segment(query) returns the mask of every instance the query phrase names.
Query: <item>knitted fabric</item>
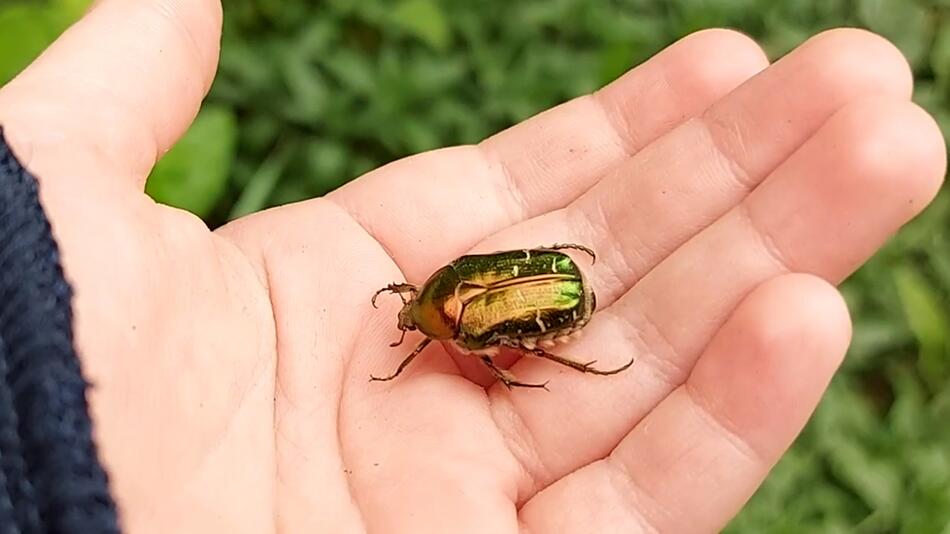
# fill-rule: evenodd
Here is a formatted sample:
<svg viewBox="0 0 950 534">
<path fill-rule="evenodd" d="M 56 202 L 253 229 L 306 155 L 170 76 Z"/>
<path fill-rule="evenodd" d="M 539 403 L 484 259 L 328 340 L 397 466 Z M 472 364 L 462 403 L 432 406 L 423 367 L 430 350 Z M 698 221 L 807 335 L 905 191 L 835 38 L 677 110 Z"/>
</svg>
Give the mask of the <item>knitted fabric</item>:
<svg viewBox="0 0 950 534">
<path fill-rule="evenodd" d="M 71 290 L 64 278 L 58 250 L 39 200 L 36 180 L 21 166 L 7 144 L 0 127 L 0 469 L 0 534 L 27 533 L 119 533 L 116 509 L 109 492 L 107 476 L 97 458 L 86 398 L 86 386 L 73 344 Z"/>
</svg>

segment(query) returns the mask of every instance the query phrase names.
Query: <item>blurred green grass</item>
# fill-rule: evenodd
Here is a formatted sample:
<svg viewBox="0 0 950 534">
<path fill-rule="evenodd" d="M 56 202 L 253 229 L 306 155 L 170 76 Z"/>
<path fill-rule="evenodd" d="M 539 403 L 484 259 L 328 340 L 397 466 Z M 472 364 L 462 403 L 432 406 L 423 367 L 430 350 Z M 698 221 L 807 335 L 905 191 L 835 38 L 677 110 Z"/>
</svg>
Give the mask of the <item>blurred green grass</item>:
<svg viewBox="0 0 950 534">
<path fill-rule="evenodd" d="M 457 2 L 433 0 L 225 0 L 226 17 L 220 72 L 203 111 L 185 138 L 161 161 L 150 178 L 147 191 L 158 200 L 196 212 L 212 226 L 259 209 L 326 193 L 364 172 L 392 160 L 427 149 L 475 141 L 561 101 L 595 89 L 682 36 L 707 27 L 734 27 L 758 39 L 774 59 L 819 30 L 843 25 L 866 27 L 893 40 L 909 59 L 916 78 L 915 100 L 937 117 L 946 136 L 950 133 L 950 0 L 613 0 L 544 0 Z M 950 195 L 944 190 L 935 203 L 842 286 L 856 323 L 850 355 L 809 425 L 746 508 L 730 525 L 727 532 L 865 532 L 950 533 L 950 385 Z M 7 1 L 0 7 L 0 84 L 13 76 L 80 13 L 88 0 Z"/>
</svg>

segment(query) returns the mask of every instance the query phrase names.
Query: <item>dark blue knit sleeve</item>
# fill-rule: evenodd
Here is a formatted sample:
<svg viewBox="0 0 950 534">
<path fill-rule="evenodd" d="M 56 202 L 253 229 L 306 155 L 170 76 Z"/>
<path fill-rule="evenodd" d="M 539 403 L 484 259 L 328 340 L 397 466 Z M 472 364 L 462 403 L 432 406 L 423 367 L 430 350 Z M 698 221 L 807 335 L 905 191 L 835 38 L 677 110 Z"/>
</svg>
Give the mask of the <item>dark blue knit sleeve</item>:
<svg viewBox="0 0 950 534">
<path fill-rule="evenodd" d="M 119 533 L 115 504 L 109 493 L 107 476 L 97 457 L 86 397 L 87 387 L 73 343 L 71 290 L 64 278 L 57 247 L 39 200 L 36 180 L 17 161 L 0 130 L 0 468 L 0 533 Z"/>
</svg>

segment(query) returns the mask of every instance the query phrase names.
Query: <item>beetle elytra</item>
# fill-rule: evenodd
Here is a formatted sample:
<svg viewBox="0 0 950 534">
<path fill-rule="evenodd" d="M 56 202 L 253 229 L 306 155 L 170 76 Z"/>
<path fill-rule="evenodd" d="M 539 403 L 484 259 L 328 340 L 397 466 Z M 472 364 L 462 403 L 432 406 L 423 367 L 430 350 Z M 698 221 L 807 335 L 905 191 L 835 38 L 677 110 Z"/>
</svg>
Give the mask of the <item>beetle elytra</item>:
<svg viewBox="0 0 950 534">
<path fill-rule="evenodd" d="M 588 323 L 596 307 L 596 297 L 578 265 L 563 250 L 570 249 L 583 252 L 596 259 L 594 252 L 585 246 L 574 244 L 557 244 L 547 247 L 462 256 L 433 273 L 421 286 L 405 283 L 393 283 L 377 291 L 371 300 L 374 307 L 378 296 L 385 291 L 397 294 L 404 304 L 398 315 L 398 327 L 401 331 L 400 339 L 389 346 L 398 346 L 403 342 L 406 332 L 418 330 L 426 336 L 400 364 L 394 373 L 386 377 L 371 376 L 371 381 L 387 381 L 397 377 L 432 340 L 452 342 L 462 351 L 477 356 L 493 375 L 508 387 L 546 388 L 546 383 L 525 383 L 495 364 L 493 358 L 501 347 L 508 347 L 567 366 L 578 371 L 598 375 L 612 375 L 631 367 L 634 359 L 615 369 L 600 370 L 593 367 L 594 361 L 583 363 L 548 352 L 545 348 L 569 341 Z"/>
</svg>

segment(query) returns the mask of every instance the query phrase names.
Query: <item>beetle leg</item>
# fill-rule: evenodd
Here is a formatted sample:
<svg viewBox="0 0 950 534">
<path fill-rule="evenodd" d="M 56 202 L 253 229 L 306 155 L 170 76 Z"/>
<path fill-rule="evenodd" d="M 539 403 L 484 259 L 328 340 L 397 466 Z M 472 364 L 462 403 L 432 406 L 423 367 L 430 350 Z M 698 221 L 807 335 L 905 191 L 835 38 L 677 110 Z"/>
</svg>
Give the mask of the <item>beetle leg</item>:
<svg viewBox="0 0 950 534">
<path fill-rule="evenodd" d="M 630 367 L 634 362 L 636 358 L 631 358 L 631 360 L 622 366 L 611 370 L 599 370 L 592 367 L 596 360 L 585 363 L 578 362 L 561 356 L 556 355 L 539 348 L 528 350 L 533 355 L 550 360 L 555 362 L 572 368 L 582 372 L 603 376 L 616 374 Z"/>
<path fill-rule="evenodd" d="M 431 342 L 431 338 L 426 338 L 419 343 L 419 344 L 400 364 L 395 372 L 391 375 L 387 377 L 378 377 L 371 375 L 370 381 L 388 381 L 393 379 L 399 375 L 420 352 Z"/>
<path fill-rule="evenodd" d="M 481 360 L 497 379 L 501 381 L 509 390 L 513 387 L 540 388 L 547 390 L 548 381 L 540 384 L 519 382 L 513 374 L 496 366 L 490 356 L 481 356 Z"/>
<path fill-rule="evenodd" d="M 377 297 L 382 293 L 387 292 L 395 293 L 399 295 L 403 303 L 406 304 L 406 300 L 403 296 L 404 293 L 414 293 L 418 288 L 412 284 L 404 283 L 392 283 L 377 291 L 373 296 L 371 302 L 374 308 L 377 308 L 376 303 Z"/>
<path fill-rule="evenodd" d="M 569 243 L 565 243 L 561 244 L 555 244 L 551 246 L 546 248 L 550 250 L 560 250 L 569 249 L 578 250 L 590 255 L 592 259 L 593 264 L 596 260 L 596 256 L 595 252 L 591 249 L 585 246 L 577 244 Z"/>
<path fill-rule="evenodd" d="M 404 340 L 406 334 L 406 330 L 402 329 L 404 330 L 401 330 L 401 335 L 398 341 L 394 342 L 389 345 L 391 347 L 395 347 L 401 345 Z"/>
</svg>

